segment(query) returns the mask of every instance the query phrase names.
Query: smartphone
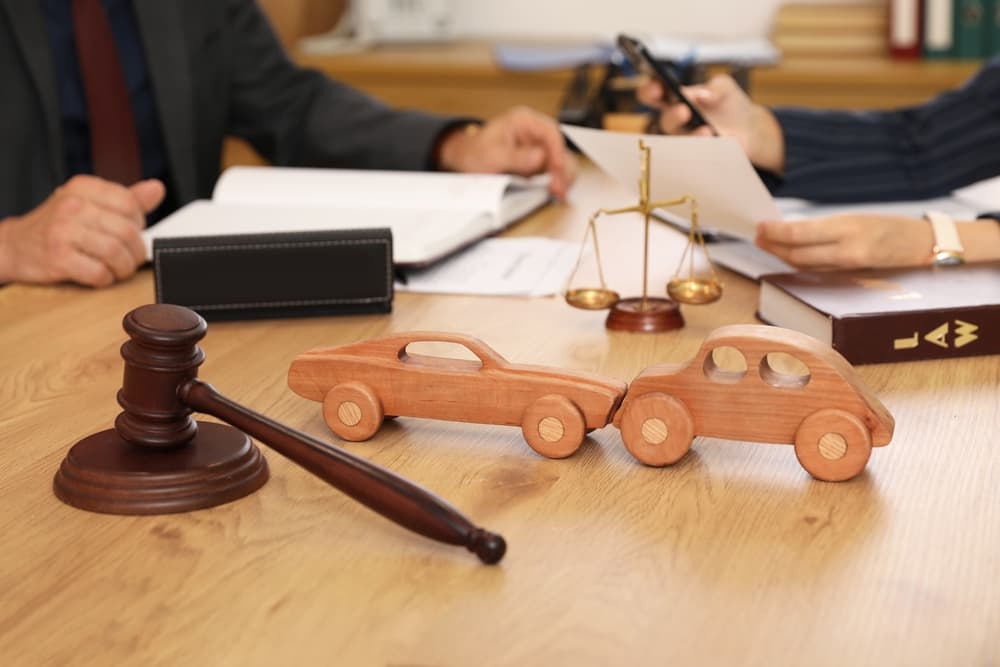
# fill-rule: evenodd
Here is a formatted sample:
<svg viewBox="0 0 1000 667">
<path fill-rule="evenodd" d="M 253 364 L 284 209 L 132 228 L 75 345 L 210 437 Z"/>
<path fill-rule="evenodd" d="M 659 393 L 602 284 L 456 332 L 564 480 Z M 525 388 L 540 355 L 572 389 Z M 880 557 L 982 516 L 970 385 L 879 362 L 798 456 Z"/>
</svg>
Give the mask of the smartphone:
<svg viewBox="0 0 1000 667">
<path fill-rule="evenodd" d="M 713 127 L 709 124 L 700 111 L 683 93 L 681 83 L 673 71 L 656 60 L 639 40 L 621 33 L 617 39 L 618 46 L 628 59 L 637 73 L 646 74 L 653 77 L 661 83 L 668 102 L 674 103 L 678 102 L 687 106 L 691 113 L 691 119 L 682 127 L 686 130 L 692 130 L 701 126 L 707 126 L 714 136 L 718 134 Z"/>
</svg>

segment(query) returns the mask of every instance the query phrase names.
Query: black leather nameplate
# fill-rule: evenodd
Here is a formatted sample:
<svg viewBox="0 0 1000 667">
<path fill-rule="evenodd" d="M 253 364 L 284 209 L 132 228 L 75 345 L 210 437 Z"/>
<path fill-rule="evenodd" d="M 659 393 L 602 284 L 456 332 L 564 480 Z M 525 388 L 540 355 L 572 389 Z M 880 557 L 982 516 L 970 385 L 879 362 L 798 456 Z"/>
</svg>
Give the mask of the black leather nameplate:
<svg viewBox="0 0 1000 667">
<path fill-rule="evenodd" d="M 207 319 L 245 319 L 390 312 L 393 294 L 392 236 L 390 230 L 381 228 L 314 232 L 171 238 L 154 239 L 152 247 L 156 302 L 183 305 L 196 311 Z"/>
</svg>

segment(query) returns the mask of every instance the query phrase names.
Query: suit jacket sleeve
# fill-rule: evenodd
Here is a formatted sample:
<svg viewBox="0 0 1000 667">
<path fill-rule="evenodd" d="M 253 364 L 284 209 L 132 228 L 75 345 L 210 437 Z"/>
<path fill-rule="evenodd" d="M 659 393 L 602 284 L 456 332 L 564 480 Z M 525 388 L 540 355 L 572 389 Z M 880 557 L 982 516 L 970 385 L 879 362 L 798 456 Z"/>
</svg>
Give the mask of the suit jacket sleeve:
<svg viewBox="0 0 1000 667">
<path fill-rule="evenodd" d="M 291 62 L 257 4 L 248 0 L 228 0 L 228 22 L 234 31 L 232 63 L 228 84 L 229 112 L 227 132 L 247 140 L 263 155 L 277 165 L 317 166 L 417 170 L 429 168 L 433 144 L 441 132 L 457 120 L 430 114 L 395 110 L 355 89 L 332 80 L 318 72 L 301 68 Z"/>
<path fill-rule="evenodd" d="M 775 196 L 799 197 L 828 202 L 850 202 L 924 199 L 946 195 L 956 188 L 1000 173 L 1000 57 L 985 64 L 978 74 L 960 89 L 942 94 L 924 105 L 892 111 L 827 111 L 792 108 L 774 109 L 775 115 L 784 131 L 786 150 L 786 169 L 783 177 L 766 179 Z"/>
</svg>

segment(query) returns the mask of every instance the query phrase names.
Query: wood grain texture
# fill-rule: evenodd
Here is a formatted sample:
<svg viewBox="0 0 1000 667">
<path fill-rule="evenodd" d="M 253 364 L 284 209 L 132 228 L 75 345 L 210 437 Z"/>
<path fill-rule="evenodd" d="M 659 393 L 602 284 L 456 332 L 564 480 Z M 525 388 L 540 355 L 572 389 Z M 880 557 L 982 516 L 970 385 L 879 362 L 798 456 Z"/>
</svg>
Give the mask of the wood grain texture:
<svg viewBox="0 0 1000 667">
<path fill-rule="evenodd" d="M 366 443 L 344 443 L 347 448 L 418 482 L 505 536 L 510 550 L 499 568 L 485 568 L 461 551 L 413 535 L 365 509 L 278 455 L 266 451 L 272 478 L 259 492 L 226 506 L 176 516 L 120 517 L 84 513 L 62 504 L 51 493 L 50 480 L 69 446 L 82 436 L 108 427 L 120 409 L 112 398 L 121 384 L 121 316 L 154 297 L 149 273 L 109 289 L 10 287 L 0 289 L 0 530 L 0 655 L 5 665 L 493 665 L 988 665 L 1000 662 L 1000 590 L 995 582 L 1000 553 L 1000 469 L 995 441 L 1000 425 L 1000 356 L 867 366 L 857 370 L 898 421 L 891 446 L 875 449 L 864 473 L 841 485 L 815 482 L 785 448 L 697 438 L 685 459 L 668 469 L 642 466 L 627 452 L 613 426 L 592 432 L 574 457 L 550 461 L 528 450 L 517 428 L 398 418 Z M 322 439 L 331 439 L 316 403 L 294 395 L 285 384 L 290 361 L 303 350 L 415 329 L 460 331 L 488 341 L 508 358 L 631 379 L 649 365 L 690 360 L 710 330 L 727 323 L 753 321 L 757 287 L 727 273 L 725 295 L 712 306 L 685 308 L 686 329 L 653 335 L 606 332 L 602 313 L 573 309 L 554 299 L 397 296 L 391 315 L 215 323 L 202 343 L 207 359 L 200 372 L 230 397 Z M 629 196 L 586 167 L 567 204 L 550 207 L 512 232 L 582 238 L 587 215 L 596 207 L 628 203 Z M 642 227 L 623 219 L 606 241 L 608 283 L 630 294 Z M 687 240 L 676 232 L 654 227 L 652 285 L 665 285 Z"/>
</svg>

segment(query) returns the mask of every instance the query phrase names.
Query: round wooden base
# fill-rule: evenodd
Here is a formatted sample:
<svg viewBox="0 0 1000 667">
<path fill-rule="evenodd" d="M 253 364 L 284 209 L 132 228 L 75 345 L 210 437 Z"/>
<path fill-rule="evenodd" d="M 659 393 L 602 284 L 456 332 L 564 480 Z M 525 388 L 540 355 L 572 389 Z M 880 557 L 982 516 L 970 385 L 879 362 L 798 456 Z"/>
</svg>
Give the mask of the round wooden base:
<svg viewBox="0 0 1000 667">
<path fill-rule="evenodd" d="M 114 514 L 141 515 L 183 512 L 222 504 L 245 496 L 260 488 L 268 479 L 268 466 L 261 453 L 245 434 L 230 426 L 198 421 L 198 432 L 192 441 L 178 448 L 158 450 L 136 446 L 124 440 L 112 429 L 89 436 L 72 447 L 55 476 L 53 486 L 56 496 L 68 504 L 89 511 Z"/>
<path fill-rule="evenodd" d="M 675 301 L 663 298 L 646 298 L 637 297 L 620 300 L 612 307 L 606 320 L 606 329 L 639 332 L 660 332 L 678 329 L 684 327 L 684 321 L 678 305 Z"/>
</svg>

